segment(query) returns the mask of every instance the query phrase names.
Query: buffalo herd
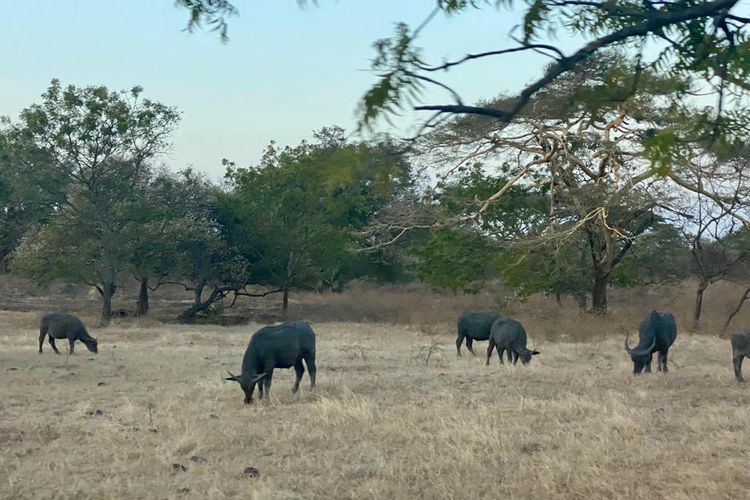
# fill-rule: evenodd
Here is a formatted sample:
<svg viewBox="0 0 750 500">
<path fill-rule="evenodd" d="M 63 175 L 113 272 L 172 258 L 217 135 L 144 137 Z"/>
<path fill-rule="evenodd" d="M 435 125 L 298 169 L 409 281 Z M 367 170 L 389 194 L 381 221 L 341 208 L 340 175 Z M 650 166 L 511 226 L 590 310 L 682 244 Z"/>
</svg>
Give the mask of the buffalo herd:
<svg viewBox="0 0 750 500">
<path fill-rule="evenodd" d="M 259 387 L 260 398 L 269 397 L 274 368 L 294 368 L 296 375 L 293 392 L 297 392 L 306 367 L 310 379 L 311 389 L 315 388 L 316 373 L 315 354 L 315 334 L 309 324 L 303 321 L 291 321 L 283 324 L 263 327 L 252 336 L 244 354 L 240 375 L 234 375 L 230 372 L 226 380 L 238 382 L 244 393 L 244 402 L 251 405 L 255 386 Z M 458 335 L 456 340 L 457 356 L 461 356 L 461 347 L 464 341 L 469 352 L 475 355 L 473 341 L 488 341 L 485 364 L 489 365 L 493 350 L 497 351 L 499 362 L 503 365 L 503 353 L 507 354 L 507 361 L 515 365 L 519 359 L 525 365 L 529 363 L 534 355 L 540 354 L 539 350 L 527 348 L 527 332 L 520 322 L 493 312 L 468 310 L 460 315 L 457 322 Z M 639 326 L 639 338 L 636 346 L 630 349 L 627 336 L 624 346 L 633 363 L 633 373 L 650 372 L 653 354 L 657 352 L 657 371 L 668 372 L 668 352 L 675 340 L 677 331 L 674 316 L 668 312 L 651 310 L 646 313 Z M 70 314 L 56 312 L 44 315 L 40 320 L 39 354 L 46 337 L 55 353 L 60 354 L 55 344 L 55 339 L 67 339 L 69 343 L 69 353 L 74 355 L 74 343 L 79 340 L 92 352 L 98 352 L 97 340 L 89 335 L 81 320 Z M 743 359 L 750 356 L 750 330 L 742 330 L 731 337 L 734 372 L 737 382 L 743 382 L 741 370 Z"/>
</svg>

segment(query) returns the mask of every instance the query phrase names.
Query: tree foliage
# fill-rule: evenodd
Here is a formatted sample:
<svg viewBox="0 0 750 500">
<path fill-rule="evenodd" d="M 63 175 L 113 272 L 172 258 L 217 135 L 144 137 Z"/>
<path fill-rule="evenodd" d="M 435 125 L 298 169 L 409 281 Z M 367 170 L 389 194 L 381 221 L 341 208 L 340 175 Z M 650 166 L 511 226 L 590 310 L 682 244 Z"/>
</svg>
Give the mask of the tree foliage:
<svg viewBox="0 0 750 500">
<path fill-rule="evenodd" d="M 274 143 L 268 147 L 259 166 L 239 168 L 230 163 L 227 173 L 232 189 L 223 204 L 232 215 L 230 235 L 251 263 L 256 282 L 281 288 L 286 294 L 291 286 L 306 288 L 337 288 L 354 276 L 366 274 L 367 256 L 352 251 L 358 244 L 356 235 L 396 192 L 407 188 L 409 181 L 408 165 L 389 143 L 347 143 L 341 129 L 335 127 L 318 130 L 312 143 L 304 141 L 297 147 L 277 148 Z"/>
<path fill-rule="evenodd" d="M 51 221 L 20 245 L 14 267 L 44 281 L 54 277 L 89 283 L 99 290 L 103 297 L 102 321 L 107 322 L 111 315 L 111 299 L 128 268 L 129 258 L 130 227 L 139 222 L 138 206 L 148 184 L 149 162 L 168 148 L 168 139 L 180 117 L 173 108 L 141 97 L 142 89 L 136 86 L 129 91 L 113 92 L 102 86 L 78 87 L 71 85 L 65 88 L 54 79 L 40 102 L 23 110 L 18 124 L 13 126 L 10 133 L 15 141 L 44 154 L 58 178 L 65 178 L 61 186 L 66 186 L 60 208 Z"/>
</svg>

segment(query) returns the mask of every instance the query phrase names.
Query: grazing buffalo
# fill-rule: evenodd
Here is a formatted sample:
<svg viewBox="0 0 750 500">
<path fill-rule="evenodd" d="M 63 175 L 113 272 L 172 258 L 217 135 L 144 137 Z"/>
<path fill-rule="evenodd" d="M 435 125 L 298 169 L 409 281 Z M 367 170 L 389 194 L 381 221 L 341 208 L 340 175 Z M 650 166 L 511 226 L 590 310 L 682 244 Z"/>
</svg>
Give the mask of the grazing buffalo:
<svg viewBox="0 0 750 500">
<path fill-rule="evenodd" d="M 39 353 L 42 353 L 42 347 L 45 337 L 48 336 L 49 343 L 55 353 L 60 354 L 55 344 L 55 339 L 68 339 L 69 343 L 69 354 L 74 354 L 74 341 L 79 340 L 86 346 L 88 350 L 94 353 L 98 353 L 98 344 L 96 339 L 90 336 L 80 319 L 75 316 L 69 314 L 58 312 L 53 312 L 43 316 L 40 322 L 39 349 Z"/>
<path fill-rule="evenodd" d="M 670 346 L 674 343 L 676 336 L 676 325 L 674 317 L 671 313 L 655 310 L 650 310 L 644 317 L 639 326 L 639 341 L 637 346 L 631 350 L 628 345 L 629 334 L 625 340 L 625 349 L 630 356 L 634 366 L 633 373 L 637 375 L 645 368 L 645 372 L 650 373 L 653 352 L 658 352 L 658 371 L 667 372 L 667 356 Z"/>
<path fill-rule="evenodd" d="M 735 375 L 737 382 L 744 382 L 741 371 L 743 359 L 746 357 L 750 357 L 750 330 L 742 330 L 732 336 L 731 340 L 734 370 Z"/>
<path fill-rule="evenodd" d="M 316 368 L 315 361 L 315 334 L 310 326 L 305 322 L 299 320 L 279 325 L 267 326 L 260 329 L 252 336 L 243 358 L 241 375 L 237 376 L 229 373 L 230 377 L 225 379 L 238 382 L 245 394 L 244 403 L 252 404 L 252 397 L 256 384 L 258 384 L 261 400 L 265 394 L 267 398 L 270 394 L 273 372 L 274 368 L 286 368 L 295 367 L 296 377 L 293 392 L 297 392 L 304 372 L 303 359 L 307 367 L 311 383 L 311 389 L 315 387 Z"/>
<path fill-rule="evenodd" d="M 492 323 L 502 316 L 496 313 L 492 312 L 466 310 L 459 317 L 457 323 L 458 336 L 456 341 L 457 355 L 461 357 L 461 346 L 465 337 L 467 349 L 474 355 L 476 355 L 473 349 L 473 340 L 483 341 L 488 340 Z"/>
<path fill-rule="evenodd" d="M 527 349 L 527 337 L 525 329 L 518 321 L 508 318 L 499 318 L 492 324 L 487 353 L 486 365 L 490 365 L 489 364 L 493 349 L 497 348 L 497 353 L 501 364 L 503 364 L 503 352 L 507 350 L 508 361 L 515 365 L 520 357 L 523 365 L 530 363 L 531 356 L 541 354 L 536 350 L 531 350 Z"/>
</svg>

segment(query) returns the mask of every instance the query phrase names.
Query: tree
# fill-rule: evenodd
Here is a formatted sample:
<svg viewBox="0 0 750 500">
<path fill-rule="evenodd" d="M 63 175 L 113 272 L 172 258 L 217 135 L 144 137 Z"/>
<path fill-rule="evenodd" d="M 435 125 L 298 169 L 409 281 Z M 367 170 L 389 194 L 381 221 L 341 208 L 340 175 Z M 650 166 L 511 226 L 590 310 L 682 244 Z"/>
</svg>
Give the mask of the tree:
<svg viewBox="0 0 750 500">
<path fill-rule="evenodd" d="M 147 315 L 149 308 L 149 292 L 178 277 L 189 274 L 192 264 L 188 250 L 196 241 L 215 239 L 217 229 L 211 214 L 215 204 L 215 187 L 205 178 L 188 169 L 174 174 L 165 170 L 153 175 L 130 209 L 129 222 L 124 228 L 131 249 L 128 261 L 133 277 L 140 283 L 135 315 Z"/>
<path fill-rule="evenodd" d="M 424 61 L 416 44 L 421 30 L 439 11 L 455 17 L 471 9 L 517 5 L 512 1 L 438 0 L 435 10 L 416 30 L 403 23 L 398 24 L 394 36 L 377 42 L 373 68 L 378 75 L 378 82 L 366 93 L 362 103 L 363 123 L 367 125 L 380 116 L 411 106 L 414 110 L 433 112 L 426 124 L 433 124 L 445 114 L 468 114 L 490 117 L 500 125 L 510 123 L 526 109 L 538 92 L 546 91 L 558 79 L 575 70 L 602 51 L 616 47 L 638 54 L 639 68 L 664 74 L 676 82 L 697 81 L 717 98 L 718 105 L 705 124 L 717 137 L 736 135 L 730 126 L 738 120 L 747 123 L 738 111 L 727 109 L 732 96 L 747 91 L 750 63 L 744 55 L 750 45 L 748 30 L 749 18 L 737 14 L 741 7 L 737 0 L 692 1 L 688 0 L 645 2 L 626 0 L 583 2 L 572 0 L 540 0 L 528 3 L 523 12 L 520 36 L 513 37 L 517 46 L 468 54 L 460 59 L 433 65 Z M 554 60 L 545 70 L 543 76 L 524 87 L 514 98 L 501 103 L 464 104 L 458 92 L 439 81 L 439 73 L 450 70 L 455 71 L 468 62 L 483 61 L 518 52 L 537 52 Z M 558 30 L 589 41 L 567 55 L 554 44 Z M 446 91 L 452 102 L 426 105 L 418 104 L 425 86 L 435 86 Z M 681 88 L 673 97 L 677 103 L 692 94 L 689 88 Z M 625 97 L 634 95 L 642 89 L 637 81 Z M 658 49 L 654 57 L 648 57 L 645 46 L 652 46 Z"/>
<path fill-rule="evenodd" d="M 352 251 L 357 243 L 356 235 L 393 195 L 409 183 L 408 165 L 390 144 L 347 143 L 342 128 L 332 127 L 315 132 L 315 143 L 303 141 L 299 146 L 279 149 L 273 143 L 268 147 L 260 164 L 256 167 L 238 168 L 229 162 L 227 176 L 233 189 L 225 201 L 226 210 L 232 214 L 232 226 L 228 232 L 253 266 L 253 282 L 280 288 L 283 292 L 283 310 L 287 311 L 289 290 L 292 286 L 315 288 L 323 281 L 333 286 L 349 279 L 359 270 L 366 255 Z"/>
<path fill-rule="evenodd" d="M 126 228 L 130 221 L 127 214 L 136 202 L 148 177 L 148 163 L 168 148 L 168 139 L 179 119 L 177 111 L 167 106 L 141 97 L 142 89 L 136 86 L 129 91 L 111 92 L 104 85 L 79 88 L 74 86 L 62 87 L 59 81 L 53 80 L 41 104 L 35 104 L 21 112 L 20 124 L 13 127 L 13 135 L 44 152 L 53 163 L 54 167 L 67 178 L 69 187 L 61 213 L 50 222 L 65 227 L 67 232 L 46 227 L 35 235 L 39 240 L 33 242 L 28 239 L 15 268 L 30 270 L 38 279 L 44 273 L 86 282 L 95 286 L 102 296 L 102 323 L 108 322 L 111 316 L 111 301 L 120 280 L 127 270 Z M 44 253 L 45 245 L 53 244 L 66 245 L 62 248 L 47 248 L 49 255 L 56 255 L 60 251 L 67 251 L 70 263 L 59 262 L 56 269 L 30 262 L 34 256 L 27 253 L 38 250 Z"/>
<path fill-rule="evenodd" d="M 179 276 L 188 290 L 192 290 L 194 294 L 193 304 L 177 316 L 180 321 L 193 321 L 197 315 L 206 311 L 232 293 L 236 297 L 243 296 L 262 296 L 276 291 L 256 293 L 248 291 L 247 288 L 252 282 L 251 266 L 238 249 L 227 240 L 227 234 L 221 225 L 212 219 L 205 219 L 192 226 L 196 237 L 181 240 L 177 251 L 183 261 L 177 266 L 181 270 Z M 208 289 L 208 296 L 204 294 Z"/>
<path fill-rule="evenodd" d="M 728 278 L 749 256 L 745 232 L 740 224 L 725 211 L 717 210 L 715 206 L 701 195 L 697 195 L 695 204 L 690 207 L 692 214 L 683 224 L 681 230 L 689 247 L 690 263 L 688 267 L 690 274 L 697 279 L 692 327 L 694 331 L 699 330 L 704 294 L 710 285 Z"/>
<path fill-rule="evenodd" d="M 748 118 L 739 110 L 729 108 L 735 96 L 744 94 L 749 89 L 750 63 L 746 57 L 750 44 L 748 33 L 750 18 L 740 14 L 743 4 L 738 0 L 690 0 L 652 1 L 616 0 L 583 2 L 576 0 L 539 0 L 528 2 L 519 9 L 519 34 L 509 34 L 515 45 L 468 54 L 461 59 L 434 64 L 425 61 L 417 44 L 422 31 L 438 13 L 457 17 L 470 10 L 519 6 L 512 0 L 438 0 L 434 9 L 420 25 L 413 29 L 404 23 L 398 23 L 393 37 L 378 40 L 374 45 L 377 53 L 371 64 L 379 79 L 366 93 L 362 102 L 362 122 L 365 127 L 381 116 L 394 114 L 407 107 L 433 113 L 425 122 L 431 126 L 444 115 L 465 114 L 487 116 L 503 124 L 511 123 L 532 101 L 535 95 L 603 50 L 619 48 L 638 54 L 639 66 L 665 75 L 677 82 L 695 81 L 716 98 L 717 106 L 700 128 L 717 138 L 740 135 L 747 139 L 747 132 L 737 132 L 738 121 L 747 124 Z M 540 77 L 527 85 L 512 99 L 498 106 L 493 103 L 465 104 L 458 92 L 439 81 L 439 75 L 449 70 L 457 72 L 464 64 L 498 60 L 509 54 L 521 52 L 542 54 L 553 60 Z M 205 22 L 220 32 L 223 41 L 227 41 L 227 18 L 239 14 L 232 2 L 225 0 L 178 0 L 178 4 L 190 11 L 189 31 Z M 426 86 L 443 89 L 449 97 L 450 103 L 420 104 L 420 98 Z M 576 49 L 566 54 L 555 42 L 561 31 L 575 38 L 586 40 Z M 690 89 L 682 88 L 673 96 L 676 103 L 693 95 Z M 652 57 L 645 47 L 657 48 Z M 636 84 L 631 90 L 631 95 L 640 90 Z"/>
<path fill-rule="evenodd" d="M 432 232 L 429 239 L 413 245 L 410 250 L 418 259 L 414 266 L 415 274 L 417 278 L 434 286 L 449 289 L 456 293 L 459 289 L 465 293 L 477 293 L 487 279 L 496 273 L 498 249 L 489 238 L 477 232 L 464 229 L 441 228 Z"/>
<path fill-rule="evenodd" d="M 10 129 L 0 129 L 0 270 L 6 266 L 8 257 L 18 244 L 24 233 L 39 224 L 44 224 L 64 203 L 68 179 L 57 170 L 46 151 L 15 136 Z"/>
<path fill-rule="evenodd" d="M 434 204 L 439 211 L 434 214 L 434 220 L 453 218 L 456 222 L 449 227 L 436 227 L 431 231 L 428 239 L 418 239 L 409 246 L 411 253 L 419 258 L 415 265 L 416 277 L 435 286 L 447 287 L 454 291 L 477 292 L 487 278 L 498 275 L 498 260 L 500 255 L 518 236 L 529 232 L 546 222 L 545 204 L 546 200 L 544 190 L 517 185 L 511 187 L 502 201 L 487 208 L 481 218 L 463 217 L 476 201 L 490 196 L 507 183 L 508 165 L 501 166 L 500 175 L 490 175 L 482 163 L 461 167 L 461 175 L 438 186 L 433 195 Z"/>
<path fill-rule="evenodd" d="M 670 204 L 674 189 L 683 190 L 695 186 L 692 164 L 699 158 L 705 161 L 707 153 L 686 148 L 677 157 L 657 130 L 668 127 L 673 141 L 689 120 L 689 107 L 674 108 L 671 102 L 674 83 L 640 69 L 621 53 L 600 53 L 534 96 L 533 105 L 517 117 L 513 126 L 499 126 L 496 120 L 484 117 L 459 117 L 437 128 L 421 140 L 421 150 L 439 166 L 439 182 L 461 182 L 472 175 L 465 169 L 469 162 L 484 161 L 488 168 L 500 168 L 503 182 L 484 190 L 472 185 L 460 214 L 440 220 L 438 225 L 453 226 L 474 221 L 488 229 L 497 216 L 491 210 L 513 204 L 515 187 L 525 194 L 537 190 L 541 202 L 536 205 L 534 218 L 530 213 L 516 219 L 527 223 L 513 226 L 508 235 L 527 249 L 563 250 L 561 262 L 581 263 L 580 252 L 573 250 L 569 257 L 567 249 L 579 246 L 578 234 L 582 235 L 587 248 L 592 305 L 595 312 L 607 312 L 607 287 L 618 267 L 639 242 L 650 238 L 665 206 Z M 720 186 L 703 183 L 701 189 L 721 202 Z M 640 81 L 641 92 L 629 95 L 635 81 Z M 496 104 L 501 107 L 507 98 L 499 97 Z"/>
</svg>

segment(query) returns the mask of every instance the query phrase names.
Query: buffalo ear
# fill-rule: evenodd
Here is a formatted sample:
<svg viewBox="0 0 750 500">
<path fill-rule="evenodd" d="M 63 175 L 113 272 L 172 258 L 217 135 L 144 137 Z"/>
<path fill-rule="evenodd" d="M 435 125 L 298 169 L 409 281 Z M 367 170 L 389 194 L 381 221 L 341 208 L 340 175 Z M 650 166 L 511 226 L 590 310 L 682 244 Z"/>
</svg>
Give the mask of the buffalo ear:
<svg viewBox="0 0 750 500">
<path fill-rule="evenodd" d="M 541 354 L 540 353 L 540 352 L 536 350 L 535 350 L 530 354 L 535 355 Z"/>
</svg>

